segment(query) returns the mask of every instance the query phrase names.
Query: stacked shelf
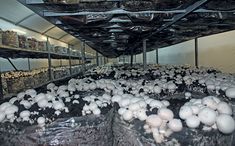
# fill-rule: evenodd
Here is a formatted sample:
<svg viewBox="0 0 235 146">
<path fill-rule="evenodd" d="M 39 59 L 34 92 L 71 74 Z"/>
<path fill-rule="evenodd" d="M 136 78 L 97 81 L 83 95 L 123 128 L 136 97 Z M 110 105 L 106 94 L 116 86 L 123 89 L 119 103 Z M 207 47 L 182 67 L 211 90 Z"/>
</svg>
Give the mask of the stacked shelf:
<svg viewBox="0 0 235 146">
<path fill-rule="evenodd" d="M 47 76 L 46 77 L 42 77 L 43 81 L 40 83 L 32 85 L 31 82 L 28 87 L 26 87 L 25 82 L 22 86 L 28 88 L 32 88 L 39 87 L 54 81 L 63 80 L 63 79 L 72 77 L 78 74 L 85 69 L 82 68 L 90 68 L 85 65 L 89 63 L 90 59 L 94 59 L 90 56 L 88 56 L 83 58 L 82 55 L 71 55 L 70 49 L 69 47 L 68 54 L 64 54 L 56 53 L 51 51 L 49 46 L 48 44 L 47 49 L 49 51 L 43 51 L 28 49 L 21 48 L 4 45 L 0 44 L 0 57 L 8 59 L 9 58 L 23 58 L 44 59 L 48 59 L 48 70 L 43 74 L 47 74 Z M 58 76 L 54 69 L 53 69 L 51 61 L 53 59 L 68 59 L 69 61 L 69 66 L 65 69 L 67 69 L 66 74 L 65 76 Z M 3 80 L 2 77 L 0 73 L 1 82 L 0 83 L 0 96 L 4 97 L 4 93 L 3 88 L 6 88 L 6 85 L 1 85 L 6 84 L 5 78 Z M 82 60 L 85 59 L 78 65 L 73 67 L 71 63 L 71 60 Z M 9 93 L 5 93 L 5 97 L 8 97 L 13 94 Z M 75 68 L 79 68 L 79 70 L 77 69 Z M 9 92 L 8 88 L 7 89 Z"/>
</svg>

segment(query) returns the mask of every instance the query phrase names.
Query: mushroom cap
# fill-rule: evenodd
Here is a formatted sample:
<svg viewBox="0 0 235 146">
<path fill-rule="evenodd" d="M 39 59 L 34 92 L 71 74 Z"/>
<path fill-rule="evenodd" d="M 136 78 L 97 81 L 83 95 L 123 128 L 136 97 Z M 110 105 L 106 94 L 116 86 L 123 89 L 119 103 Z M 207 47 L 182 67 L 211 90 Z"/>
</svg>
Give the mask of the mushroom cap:
<svg viewBox="0 0 235 146">
<path fill-rule="evenodd" d="M 17 106 L 13 105 L 12 105 L 8 107 L 7 107 L 5 111 L 6 116 L 7 115 L 14 114 L 15 112 L 19 112 L 17 111 L 19 110 Z"/>
<path fill-rule="evenodd" d="M 229 134 L 233 132 L 235 129 L 235 123 L 234 119 L 230 116 L 226 114 L 220 114 L 216 119 L 217 129 L 218 127 L 219 131 L 225 134 Z"/>
<path fill-rule="evenodd" d="M 173 119 L 174 115 L 172 111 L 169 109 L 165 108 L 161 108 L 158 110 L 158 114 L 161 118 L 161 119 L 169 121 L 169 120 Z"/>
<path fill-rule="evenodd" d="M 21 112 L 20 115 L 21 118 L 28 117 L 30 116 L 30 111 L 26 110 L 25 110 Z"/>
<path fill-rule="evenodd" d="M 138 111 L 136 110 L 140 109 L 140 105 L 137 103 L 133 103 L 129 105 L 128 109 L 132 111 Z"/>
<path fill-rule="evenodd" d="M 215 123 L 217 114 L 216 113 L 215 111 L 210 108 L 206 107 L 202 109 L 201 109 L 198 115 L 199 118 L 202 123 L 206 125 L 211 126 Z"/>
<path fill-rule="evenodd" d="M 53 104 L 54 109 L 56 110 L 60 110 L 64 109 L 64 105 L 65 106 L 63 102 L 58 101 L 54 101 Z"/>
<path fill-rule="evenodd" d="M 168 126 L 172 131 L 177 132 L 181 131 L 183 127 L 182 123 L 180 119 L 173 119 L 169 121 Z"/>
<path fill-rule="evenodd" d="M 97 108 L 93 110 L 93 114 L 96 115 L 100 115 L 101 111 L 99 108 Z"/>
<path fill-rule="evenodd" d="M 5 119 L 6 115 L 5 112 L 1 111 L 0 112 L 0 122 L 1 122 Z"/>
<path fill-rule="evenodd" d="M 46 95 L 42 93 L 39 94 L 35 96 L 37 97 L 34 98 L 35 102 L 37 102 L 47 97 L 46 96 Z"/>
<path fill-rule="evenodd" d="M 47 99 L 42 99 L 37 102 L 39 103 L 37 103 L 39 107 L 43 108 L 47 107 L 48 103 Z"/>
<path fill-rule="evenodd" d="M 157 86 L 156 85 L 153 89 L 155 93 L 160 94 L 162 89 L 160 88 L 162 87 Z"/>
<path fill-rule="evenodd" d="M 193 111 L 190 106 L 183 106 L 180 108 L 179 115 L 181 119 L 186 119 L 186 118 L 191 116 L 193 113 Z"/>
<path fill-rule="evenodd" d="M 111 100 L 113 101 L 111 102 L 118 102 L 123 98 L 119 95 L 114 95 Z"/>
<path fill-rule="evenodd" d="M 44 125 L 45 123 L 45 118 L 43 117 L 39 117 L 37 120 L 38 125 Z"/>
<path fill-rule="evenodd" d="M 154 108 L 157 107 L 155 108 L 160 108 L 165 106 L 161 101 L 157 100 L 154 100 L 149 103 L 150 107 Z"/>
<path fill-rule="evenodd" d="M 194 115 L 191 116 L 186 119 L 186 123 L 189 128 L 196 128 L 200 125 L 200 121 L 198 117 Z"/>
<path fill-rule="evenodd" d="M 132 120 L 133 116 L 133 115 L 132 111 L 128 110 L 127 110 L 122 114 L 124 115 L 122 115 L 124 120 L 127 121 L 128 121 Z"/>
<path fill-rule="evenodd" d="M 225 114 L 232 115 L 232 108 L 225 102 L 220 102 L 217 106 L 217 111 L 221 114 Z"/>
<path fill-rule="evenodd" d="M 235 88 L 228 88 L 225 93 L 227 97 L 231 98 L 235 98 Z"/>
<path fill-rule="evenodd" d="M 12 105 L 10 102 L 5 102 L 1 104 L 0 107 L 0 111 L 5 111 L 6 108 Z"/>
<path fill-rule="evenodd" d="M 119 108 L 118 111 L 119 115 L 123 115 L 127 109 L 125 108 Z"/>
<path fill-rule="evenodd" d="M 143 121 L 147 119 L 147 116 L 145 110 L 140 110 L 137 112 L 137 116 L 140 121 Z"/>
<path fill-rule="evenodd" d="M 217 108 L 217 104 L 216 101 L 211 97 L 213 96 L 207 96 L 209 97 L 204 97 L 202 100 L 202 104 L 207 106 L 214 110 Z"/>
<path fill-rule="evenodd" d="M 161 120 L 160 116 L 156 115 L 151 115 L 147 117 L 146 122 L 146 123 L 152 127 L 160 127 L 162 123 L 162 118 Z"/>
</svg>

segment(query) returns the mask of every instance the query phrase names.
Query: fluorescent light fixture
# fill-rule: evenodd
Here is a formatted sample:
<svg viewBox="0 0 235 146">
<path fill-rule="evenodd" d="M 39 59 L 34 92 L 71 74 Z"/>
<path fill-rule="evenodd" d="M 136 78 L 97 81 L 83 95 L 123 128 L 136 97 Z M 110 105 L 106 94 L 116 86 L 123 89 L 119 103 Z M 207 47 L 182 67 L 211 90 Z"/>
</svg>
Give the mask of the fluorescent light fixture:
<svg viewBox="0 0 235 146">
<path fill-rule="evenodd" d="M 11 29 L 11 30 L 16 32 L 22 35 L 26 34 L 26 32 L 19 29 Z"/>
</svg>

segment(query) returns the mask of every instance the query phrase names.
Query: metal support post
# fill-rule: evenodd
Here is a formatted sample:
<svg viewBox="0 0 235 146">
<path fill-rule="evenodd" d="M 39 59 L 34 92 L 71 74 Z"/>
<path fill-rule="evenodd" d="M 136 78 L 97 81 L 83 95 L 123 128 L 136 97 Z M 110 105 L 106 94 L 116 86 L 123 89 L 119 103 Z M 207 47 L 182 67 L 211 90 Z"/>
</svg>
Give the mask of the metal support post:
<svg viewBox="0 0 235 146">
<path fill-rule="evenodd" d="M 147 66 L 147 62 L 146 49 L 146 39 L 144 39 L 143 42 L 143 69 L 146 70 Z"/>
<path fill-rule="evenodd" d="M 156 48 L 156 63 L 159 64 L 159 55 L 158 48 Z"/>
<path fill-rule="evenodd" d="M 7 58 L 8 61 L 12 66 L 15 70 L 15 71 L 19 71 L 18 70 L 17 68 L 9 58 Z"/>
<path fill-rule="evenodd" d="M 82 56 L 82 72 L 85 72 L 86 68 L 85 70 L 85 42 L 82 42 L 81 52 Z"/>
<path fill-rule="evenodd" d="M 99 56 L 97 55 L 99 55 L 97 51 L 96 52 L 96 65 L 99 66 Z"/>
<path fill-rule="evenodd" d="M 49 38 L 47 37 L 46 47 L 48 51 L 48 66 L 49 80 L 51 81 L 53 79 L 52 76 L 52 69 L 51 56 L 51 50 L 49 42 Z"/>
<path fill-rule="evenodd" d="M 1 70 L 0 71 L 0 99 L 3 99 L 3 87 L 2 83 Z"/>
<path fill-rule="evenodd" d="M 195 66 L 198 67 L 198 38 L 195 38 Z"/>
<path fill-rule="evenodd" d="M 62 67 L 62 59 L 60 59 L 60 67 Z"/>
<path fill-rule="evenodd" d="M 133 51 L 134 51 L 132 47 L 131 52 L 131 61 L 130 62 L 132 68 L 133 65 Z"/>
<path fill-rule="evenodd" d="M 71 57 L 71 47 L 73 46 L 69 45 L 68 48 L 69 46 L 68 50 L 69 58 L 69 67 L 70 75 L 72 75 L 72 70 Z"/>
<path fill-rule="evenodd" d="M 28 69 L 30 72 L 31 69 L 30 58 L 28 58 Z"/>
</svg>

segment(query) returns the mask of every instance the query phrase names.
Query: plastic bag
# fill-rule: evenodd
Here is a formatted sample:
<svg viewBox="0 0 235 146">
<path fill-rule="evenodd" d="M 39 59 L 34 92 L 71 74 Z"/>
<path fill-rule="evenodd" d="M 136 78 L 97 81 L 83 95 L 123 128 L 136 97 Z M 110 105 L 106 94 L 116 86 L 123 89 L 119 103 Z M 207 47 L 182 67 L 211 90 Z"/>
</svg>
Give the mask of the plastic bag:
<svg viewBox="0 0 235 146">
<path fill-rule="evenodd" d="M 113 110 L 111 109 L 107 114 L 98 116 L 92 115 L 87 116 L 58 119 L 52 123 L 46 126 L 44 129 L 40 127 L 36 126 L 31 126 L 21 129 L 17 129 L 16 125 L 4 123 L 0 125 L 0 145 L 5 146 L 34 146 L 43 145 L 58 146 L 56 145 L 71 146 L 111 146 L 113 141 L 112 128 L 112 124 Z"/>
</svg>

